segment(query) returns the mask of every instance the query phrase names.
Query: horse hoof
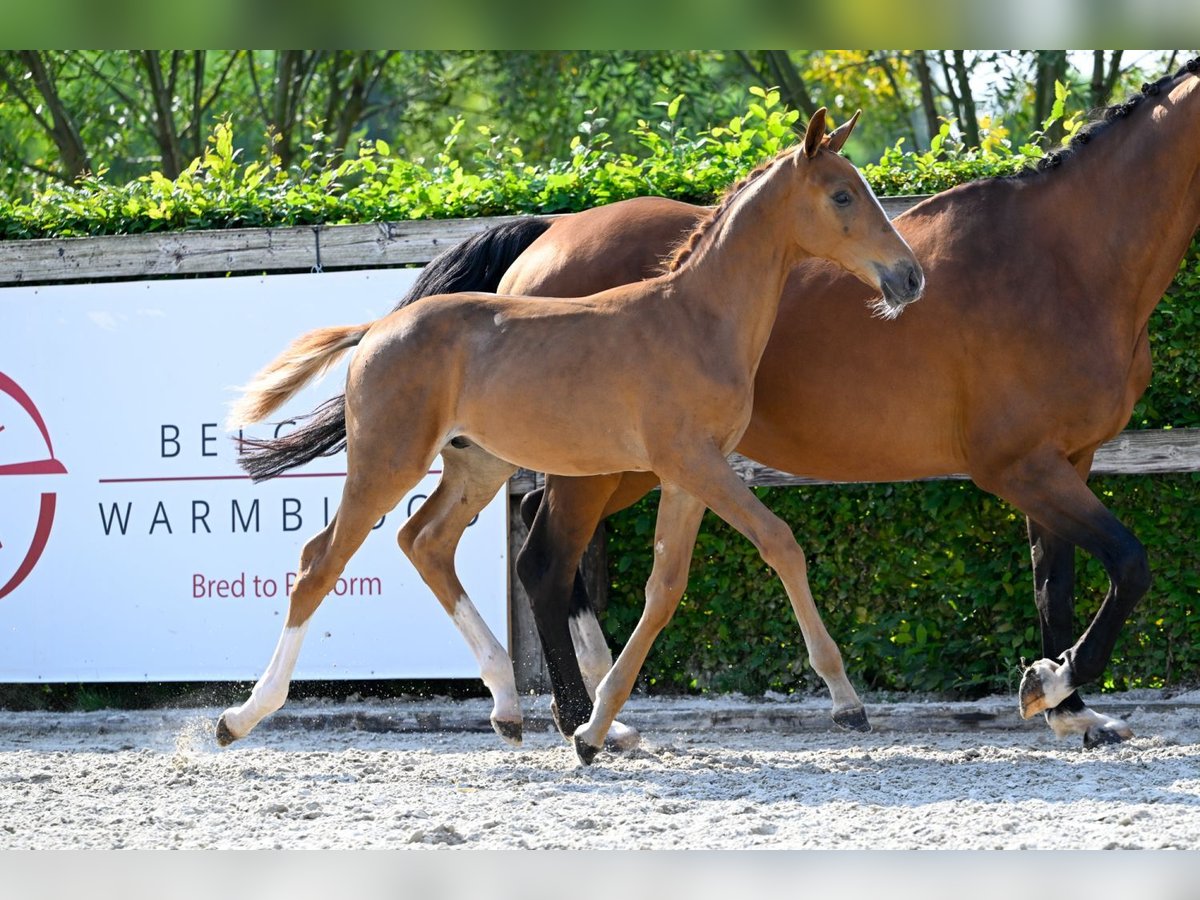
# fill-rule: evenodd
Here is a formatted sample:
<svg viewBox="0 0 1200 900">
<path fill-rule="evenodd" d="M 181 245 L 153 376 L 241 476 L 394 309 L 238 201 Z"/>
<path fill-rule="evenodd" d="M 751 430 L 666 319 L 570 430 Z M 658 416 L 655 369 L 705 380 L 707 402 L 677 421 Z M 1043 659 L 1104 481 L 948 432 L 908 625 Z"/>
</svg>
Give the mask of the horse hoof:
<svg viewBox="0 0 1200 900">
<path fill-rule="evenodd" d="M 555 698 L 551 700 L 551 713 L 556 726 L 565 740 L 571 741 L 575 732 L 589 721 L 592 714 L 592 705 L 590 701 L 585 704 L 568 702 L 561 708 Z"/>
<path fill-rule="evenodd" d="M 872 730 L 864 708 L 861 706 L 857 707 L 839 710 L 835 710 L 832 715 L 834 723 L 843 729 L 862 733 L 866 733 Z"/>
<path fill-rule="evenodd" d="M 219 746 L 224 747 L 228 746 L 238 739 L 238 736 L 234 735 L 227 726 L 225 714 L 222 714 L 219 718 L 216 727 L 216 739 Z"/>
<path fill-rule="evenodd" d="M 1046 695 L 1046 687 L 1043 682 L 1042 674 L 1036 663 L 1027 668 L 1023 673 L 1019 688 L 1019 711 L 1022 719 L 1029 719 L 1038 713 L 1053 707 Z"/>
<path fill-rule="evenodd" d="M 523 726 L 522 721 L 518 721 L 495 719 L 491 719 L 491 724 L 495 732 L 506 742 L 512 746 L 517 747 L 521 747 L 523 740 Z"/>
<path fill-rule="evenodd" d="M 589 744 L 578 735 L 574 735 L 573 742 L 576 753 L 582 765 L 587 766 L 591 765 L 597 754 L 601 748 Z"/>
<path fill-rule="evenodd" d="M 605 739 L 604 748 L 612 752 L 625 752 L 636 748 L 640 743 L 640 733 L 635 729 L 614 720 Z"/>
<path fill-rule="evenodd" d="M 1028 719 L 1040 712 L 1056 707 L 1064 701 L 1073 691 L 1071 680 L 1071 669 L 1068 663 L 1061 663 L 1048 659 L 1040 659 L 1029 666 L 1023 673 L 1019 689 L 1019 710 L 1022 718 Z"/>
<path fill-rule="evenodd" d="M 1085 749 L 1092 749 L 1106 745 L 1119 744 L 1132 738 L 1133 734 L 1132 730 L 1123 723 L 1113 720 L 1115 725 L 1089 728 L 1084 732 L 1083 745 Z"/>
</svg>

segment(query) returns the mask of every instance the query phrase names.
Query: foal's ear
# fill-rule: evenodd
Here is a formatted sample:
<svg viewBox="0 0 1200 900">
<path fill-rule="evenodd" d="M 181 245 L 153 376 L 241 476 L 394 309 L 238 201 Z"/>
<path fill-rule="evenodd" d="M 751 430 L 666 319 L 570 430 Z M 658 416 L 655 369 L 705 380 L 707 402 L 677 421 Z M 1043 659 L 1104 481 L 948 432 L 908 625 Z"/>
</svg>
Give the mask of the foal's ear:
<svg viewBox="0 0 1200 900">
<path fill-rule="evenodd" d="M 829 140 L 827 145 L 828 149 L 835 153 L 839 152 L 852 131 L 862 111 L 859 108 L 850 119 L 832 132 L 829 136 Z"/>
<path fill-rule="evenodd" d="M 804 140 L 804 153 L 809 159 L 814 158 L 820 148 L 825 135 L 826 108 L 821 106 L 813 115 L 808 124 Z"/>
</svg>

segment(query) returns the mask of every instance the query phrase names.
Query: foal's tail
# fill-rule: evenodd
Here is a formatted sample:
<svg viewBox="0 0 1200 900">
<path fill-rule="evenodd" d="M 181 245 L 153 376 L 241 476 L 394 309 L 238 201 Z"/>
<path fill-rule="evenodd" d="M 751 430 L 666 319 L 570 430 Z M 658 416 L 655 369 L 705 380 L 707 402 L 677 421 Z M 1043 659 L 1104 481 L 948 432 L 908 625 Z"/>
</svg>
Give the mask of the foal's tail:
<svg viewBox="0 0 1200 900">
<path fill-rule="evenodd" d="M 467 291 L 494 292 L 507 268 L 551 225 L 548 219 L 524 217 L 482 232 L 447 250 L 431 261 L 395 309 L 400 309 L 426 296 Z M 334 363 L 344 352 L 359 343 L 369 325 L 321 329 L 302 336 L 252 381 L 242 399 L 234 406 L 229 423 L 234 427 L 264 419 L 311 379 Z M 255 481 L 266 480 L 319 457 L 334 455 L 346 445 L 345 396 L 340 394 L 324 403 L 311 413 L 298 419 L 298 428 L 272 440 L 244 441 L 239 463 Z"/>
<path fill-rule="evenodd" d="M 243 389 L 243 396 L 232 406 L 227 425 L 232 429 L 262 421 L 314 378 L 324 373 L 348 350 L 357 345 L 373 323 L 361 325 L 322 328 L 306 333 L 291 343 L 283 353 L 264 368 Z"/>
</svg>

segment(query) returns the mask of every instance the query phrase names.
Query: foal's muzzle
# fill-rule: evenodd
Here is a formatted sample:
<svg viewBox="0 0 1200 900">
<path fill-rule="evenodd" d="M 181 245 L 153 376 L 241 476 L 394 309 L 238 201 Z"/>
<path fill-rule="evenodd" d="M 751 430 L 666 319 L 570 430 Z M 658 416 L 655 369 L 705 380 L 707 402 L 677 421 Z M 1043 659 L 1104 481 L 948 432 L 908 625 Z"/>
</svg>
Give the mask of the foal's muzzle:
<svg viewBox="0 0 1200 900">
<path fill-rule="evenodd" d="M 925 279 L 922 269 L 916 262 L 905 262 L 887 269 L 877 267 L 883 299 L 887 306 L 897 311 L 906 305 L 919 299 L 924 291 Z"/>
</svg>

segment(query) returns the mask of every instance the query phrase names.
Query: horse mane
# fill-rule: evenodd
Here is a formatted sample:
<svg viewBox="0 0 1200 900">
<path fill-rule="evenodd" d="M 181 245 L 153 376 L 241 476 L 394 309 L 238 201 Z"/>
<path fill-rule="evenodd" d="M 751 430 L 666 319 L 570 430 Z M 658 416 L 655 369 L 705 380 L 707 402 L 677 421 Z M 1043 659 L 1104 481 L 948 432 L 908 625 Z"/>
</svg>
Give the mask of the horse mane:
<svg viewBox="0 0 1200 900">
<path fill-rule="evenodd" d="M 1114 124 L 1125 118 L 1148 99 L 1158 97 L 1162 92 L 1162 88 L 1188 73 L 1195 74 L 1200 73 L 1200 57 L 1190 60 L 1175 73 L 1164 75 L 1154 82 L 1142 84 L 1141 91 L 1123 102 L 1093 110 L 1089 115 L 1089 121 L 1075 133 L 1067 143 L 1046 153 L 1038 162 L 1007 178 L 1019 178 L 1056 169 L 1099 134 L 1111 129 Z"/>
<path fill-rule="evenodd" d="M 661 268 L 662 274 L 670 274 L 680 269 L 695 253 L 704 239 L 728 209 L 739 194 L 752 182 L 760 177 L 782 159 L 797 150 L 797 146 L 790 146 L 757 166 L 741 179 L 734 183 L 724 191 L 716 206 L 686 235 L 679 242 L 668 256 L 664 258 Z M 828 134 L 822 141 L 822 147 L 828 140 Z"/>
</svg>

